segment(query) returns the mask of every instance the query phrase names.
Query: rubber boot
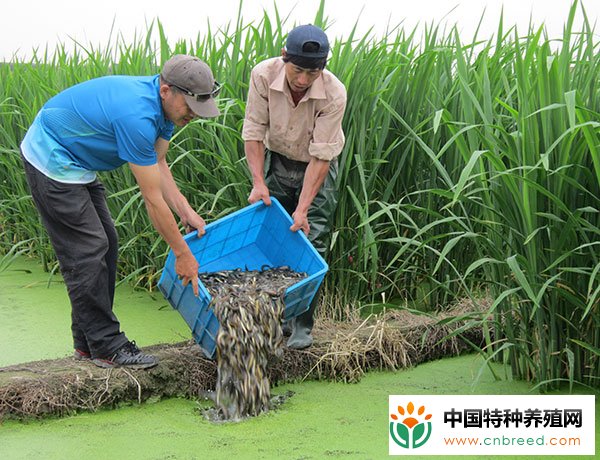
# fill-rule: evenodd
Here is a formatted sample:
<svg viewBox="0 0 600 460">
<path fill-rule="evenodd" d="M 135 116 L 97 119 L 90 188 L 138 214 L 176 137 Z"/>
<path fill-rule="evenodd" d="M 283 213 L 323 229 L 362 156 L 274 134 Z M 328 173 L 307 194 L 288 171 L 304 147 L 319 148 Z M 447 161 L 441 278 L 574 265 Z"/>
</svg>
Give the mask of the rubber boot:
<svg viewBox="0 0 600 460">
<path fill-rule="evenodd" d="M 292 324 L 293 320 L 284 320 L 282 324 L 282 332 L 285 337 L 289 337 L 292 333 Z"/>
<path fill-rule="evenodd" d="M 313 315 L 320 298 L 320 288 L 311 302 L 309 309 L 295 318 L 291 321 L 292 329 L 292 333 L 287 342 L 288 348 L 297 349 L 304 349 L 310 347 L 313 342 L 313 338 L 311 334 L 314 323 Z"/>
</svg>

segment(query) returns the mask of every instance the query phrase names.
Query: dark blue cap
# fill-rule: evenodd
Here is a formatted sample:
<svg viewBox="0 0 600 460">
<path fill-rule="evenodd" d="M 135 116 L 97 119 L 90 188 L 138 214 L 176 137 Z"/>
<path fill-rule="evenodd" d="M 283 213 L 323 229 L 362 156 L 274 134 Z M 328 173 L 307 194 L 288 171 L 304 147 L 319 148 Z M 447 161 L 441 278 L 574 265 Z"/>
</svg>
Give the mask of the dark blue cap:
<svg viewBox="0 0 600 460">
<path fill-rule="evenodd" d="M 310 58 L 323 58 L 327 57 L 330 49 L 328 39 L 323 30 L 313 25 L 309 24 L 299 26 L 293 29 L 288 35 L 286 43 L 286 52 L 291 55 Z M 317 51 L 309 52 L 303 51 L 303 46 L 309 42 L 315 42 L 318 46 Z"/>
</svg>

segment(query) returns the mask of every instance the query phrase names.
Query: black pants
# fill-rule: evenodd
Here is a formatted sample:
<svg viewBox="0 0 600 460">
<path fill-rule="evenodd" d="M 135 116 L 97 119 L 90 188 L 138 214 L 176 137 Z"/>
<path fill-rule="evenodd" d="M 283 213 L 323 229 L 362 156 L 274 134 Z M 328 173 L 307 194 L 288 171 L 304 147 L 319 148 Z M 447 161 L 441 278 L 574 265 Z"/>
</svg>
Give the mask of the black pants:
<svg viewBox="0 0 600 460">
<path fill-rule="evenodd" d="M 291 160 L 278 153 L 266 149 L 265 181 L 271 195 L 277 198 L 287 212 L 291 215 L 296 209 L 303 184 L 307 163 Z M 336 159 L 330 163 L 328 175 L 314 199 L 308 211 L 308 219 L 310 227 L 308 239 L 320 255 L 325 259 L 329 251 L 329 247 L 334 214 L 337 207 L 338 199 L 337 189 L 335 184 L 338 171 L 338 164 Z M 314 312 L 320 299 L 320 289 L 315 295 L 308 310 L 295 318 L 294 327 L 299 326 L 311 332 L 314 323 Z"/>
<path fill-rule="evenodd" d="M 106 203 L 104 187 L 98 180 L 88 184 L 66 184 L 52 180 L 37 170 L 23 158 L 27 181 L 31 190 L 32 196 L 55 251 L 71 303 L 72 311 L 72 331 L 74 347 L 83 351 L 89 351 L 93 358 L 106 358 L 128 341 L 124 333 L 120 332 L 120 325 L 113 312 L 113 308 L 118 250 L 118 237 Z"/>
</svg>

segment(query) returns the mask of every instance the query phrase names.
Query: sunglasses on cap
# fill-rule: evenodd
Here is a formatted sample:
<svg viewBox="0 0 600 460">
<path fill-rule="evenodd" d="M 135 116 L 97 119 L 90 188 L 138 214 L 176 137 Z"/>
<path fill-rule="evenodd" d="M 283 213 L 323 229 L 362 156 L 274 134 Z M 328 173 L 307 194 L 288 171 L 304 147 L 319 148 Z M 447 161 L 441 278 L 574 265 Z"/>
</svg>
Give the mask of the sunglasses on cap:
<svg viewBox="0 0 600 460">
<path fill-rule="evenodd" d="M 194 93 L 188 90 L 177 85 L 172 84 L 168 84 L 168 86 L 177 88 L 179 90 L 183 93 L 196 99 L 196 101 L 205 101 L 212 97 L 213 98 L 217 96 L 220 92 L 221 88 L 221 84 L 215 80 L 212 91 L 209 93 L 204 93 L 200 94 Z"/>
</svg>

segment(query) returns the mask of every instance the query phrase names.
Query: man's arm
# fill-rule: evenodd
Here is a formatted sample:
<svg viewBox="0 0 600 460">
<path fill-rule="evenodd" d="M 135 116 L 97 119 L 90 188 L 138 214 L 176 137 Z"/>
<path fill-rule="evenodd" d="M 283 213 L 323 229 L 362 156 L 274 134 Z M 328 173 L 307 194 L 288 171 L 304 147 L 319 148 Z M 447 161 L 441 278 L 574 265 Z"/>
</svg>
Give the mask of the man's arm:
<svg viewBox="0 0 600 460">
<path fill-rule="evenodd" d="M 249 170 L 251 174 L 253 182 L 253 187 L 247 201 L 252 204 L 261 200 L 267 205 L 272 204 L 269 195 L 269 191 L 265 183 L 264 176 L 265 149 L 263 140 L 269 125 L 268 83 L 265 78 L 261 77 L 257 66 L 252 70 L 250 78 L 244 121 L 242 132 L 242 137 L 245 141 L 244 148 Z"/>
<path fill-rule="evenodd" d="M 129 163 L 141 191 L 151 221 L 155 228 L 171 248 L 176 256 L 175 268 L 177 275 L 181 277 L 184 286 L 191 282 L 193 287 L 194 294 L 198 296 L 198 271 L 199 265 L 182 236 L 172 213 L 164 198 L 161 189 L 161 173 L 158 165 L 142 166 Z"/>
<path fill-rule="evenodd" d="M 265 183 L 264 176 L 264 163 L 265 159 L 264 148 L 264 143 L 261 141 L 246 140 L 245 143 L 245 152 L 250 172 L 251 172 L 253 183 L 253 187 L 249 196 L 248 201 L 251 204 L 261 200 L 267 205 L 271 205 L 271 201 L 269 195 L 269 191 Z"/>
<path fill-rule="evenodd" d="M 303 230 L 306 235 L 308 235 L 310 228 L 308 220 L 308 211 L 314 199 L 324 182 L 329 170 L 330 162 L 313 157 L 309 163 L 306 169 L 302 188 L 296 209 L 292 216 L 294 220 L 293 224 L 290 228 L 291 231 Z"/>
<path fill-rule="evenodd" d="M 155 149 L 158 155 L 158 166 L 160 173 L 160 184 L 162 196 L 171 209 L 178 215 L 187 233 L 191 232 L 195 228 L 199 237 L 205 234 L 205 222 L 192 208 L 187 200 L 181 193 L 174 180 L 166 160 L 166 156 L 168 149 L 169 143 L 166 139 L 159 138 L 155 144 Z"/>
</svg>

